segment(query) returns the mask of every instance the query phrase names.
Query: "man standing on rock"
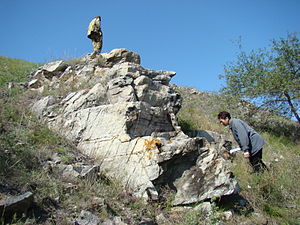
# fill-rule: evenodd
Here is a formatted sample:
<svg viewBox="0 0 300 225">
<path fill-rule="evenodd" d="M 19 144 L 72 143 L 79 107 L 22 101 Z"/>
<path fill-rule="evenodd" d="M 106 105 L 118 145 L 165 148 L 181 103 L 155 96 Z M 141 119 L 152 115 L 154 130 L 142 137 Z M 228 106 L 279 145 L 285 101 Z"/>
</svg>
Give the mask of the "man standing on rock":
<svg viewBox="0 0 300 225">
<path fill-rule="evenodd" d="M 88 28 L 87 37 L 91 39 L 92 41 L 93 46 L 94 50 L 93 55 L 100 54 L 102 48 L 103 40 L 102 36 L 103 36 L 101 29 L 101 18 L 100 16 L 96 16 L 89 24 Z"/>
<path fill-rule="evenodd" d="M 249 159 L 249 161 L 253 169 L 253 172 L 262 172 L 266 167 L 262 160 L 262 152 L 263 146 L 265 142 L 263 138 L 251 127 L 244 121 L 239 119 L 231 118 L 230 113 L 223 111 L 218 114 L 218 119 L 222 125 L 226 126 L 230 125 L 229 126 L 234 138 L 237 142 L 240 148 L 244 153 L 244 157 Z"/>
</svg>

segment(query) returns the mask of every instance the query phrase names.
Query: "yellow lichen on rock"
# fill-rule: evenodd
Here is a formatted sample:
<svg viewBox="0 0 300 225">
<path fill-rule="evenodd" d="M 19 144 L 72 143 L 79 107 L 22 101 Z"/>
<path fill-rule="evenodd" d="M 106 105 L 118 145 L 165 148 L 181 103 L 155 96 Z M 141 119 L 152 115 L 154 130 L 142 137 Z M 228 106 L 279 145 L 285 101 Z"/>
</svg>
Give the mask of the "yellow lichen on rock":
<svg viewBox="0 0 300 225">
<path fill-rule="evenodd" d="M 148 158 L 152 158 L 153 154 L 158 154 L 160 153 L 159 148 L 161 144 L 161 140 L 157 138 L 152 138 L 154 139 L 145 139 L 144 145 L 145 147 L 146 157 Z"/>
</svg>

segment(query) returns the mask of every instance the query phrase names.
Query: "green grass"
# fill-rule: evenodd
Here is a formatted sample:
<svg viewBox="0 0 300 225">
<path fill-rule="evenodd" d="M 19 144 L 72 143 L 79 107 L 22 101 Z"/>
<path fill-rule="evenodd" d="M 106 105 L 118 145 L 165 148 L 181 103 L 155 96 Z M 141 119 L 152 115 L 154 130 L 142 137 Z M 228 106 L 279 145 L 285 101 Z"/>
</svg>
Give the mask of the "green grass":
<svg viewBox="0 0 300 225">
<path fill-rule="evenodd" d="M 49 212 L 55 211 L 53 204 L 57 204 L 62 208 L 65 213 L 61 218 L 48 218 L 49 222 L 64 224 L 78 216 L 81 210 L 90 210 L 101 218 L 105 219 L 115 214 L 127 217 L 127 213 L 124 209 L 135 212 L 133 221 L 137 222 L 144 215 L 152 216 L 151 212 L 156 210 L 154 206 L 150 206 L 142 200 L 126 194 L 120 184 L 116 181 L 112 179 L 98 179 L 91 182 L 84 181 L 77 184 L 74 190 L 68 191 L 67 183 L 60 178 L 50 173 L 42 168 L 43 163 L 51 158 L 54 153 L 59 155 L 63 163 L 71 163 L 75 162 L 76 150 L 72 144 L 59 135 L 50 130 L 35 117 L 27 108 L 27 103 L 33 94 L 17 87 L 8 88 L 7 82 L 22 82 L 27 80 L 26 74 L 32 71 L 38 65 L 4 57 L 0 59 L 0 65 L 8 65 L 1 69 L 1 75 L 0 124 L 0 184 L 12 187 L 33 192 L 35 196 L 35 200 L 40 207 Z M 13 220 L 13 224 L 25 224 L 28 222 L 34 221 L 39 218 L 33 218 L 24 220 L 24 218 L 17 218 Z M 106 201 L 105 206 L 97 206 L 94 201 L 95 197 L 102 198 Z M 3 218 L 0 217 L 0 224 L 4 224 Z M 10 70 L 14 67 L 13 72 L 8 73 L 6 70 Z"/>
<path fill-rule="evenodd" d="M 223 134 L 232 139 L 230 131 L 219 124 L 216 118 L 219 111 L 230 111 L 235 117 L 245 119 L 260 132 L 266 141 L 263 153 L 263 159 L 270 169 L 262 174 L 249 174 L 250 166 L 240 153 L 233 161 L 233 169 L 242 190 L 241 195 L 249 201 L 251 206 L 255 211 L 260 213 L 270 221 L 280 224 L 300 224 L 300 151 L 299 136 L 291 134 L 300 131 L 298 125 L 282 117 L 274 115 L 265 117 L 263 112 L 251 117 L 243 112 L 242 108 L 237 107 L 237 103 L 233 98 L 229 101 L 221 96 L 201 92 L 192 94 L 189 88 L 184 88 L 178 87 L 177 89 L 183 97 L 183 106 L 178 115 L 180 125 L 186 131 L 197 129 L 211 130 Z M 228 224 L 236 224 L 245 221 L 252 221 L 254 225 L 259 223 L 254 215 L 240 215 Z M 194 221 L 192 214 L 191 220 Z"/>
<path fill-rule="evenodd" d="M 27 75 L 40 65 L 41 64 L 29 62 L 22 60 L 9 58 L 2 56 L 0 56 L 0 88 L 4 88 L 2 87 L 9 82 L 22 82 L 28 80 L 28 79 Z"/>
<path fill-rule="evenodd" d="M 273 114 L 269 111 L 262 109 L 258 109 L 251 105 L 233 98 L 229 99 L 215 93 L 197 92 L 192 92 L 191 88 L 183 87 L 177 87 L 175 90 L 180 93 L 183 99 L 182 109 L 179 111 L 178 116 L 179 122 L 183 127 L 185 129 L 200 129 L 216 131 L 220 133 L 224 133 L 224 128 L 220 126 L 217 117 L 218 113 L 222 111 L 226 111 L 230 112 L 232 117 L 243 119 L 256 129 L 274 134 L 277 137 L 286 138 L 288 142 L 292 141 L 296 142 L 300 140 L 300 125 L 284 117 Z M 228 136 L 229 132 L 227 132 Z"/>
<path fill-rule="evenodd" d="M 25 108 L 21 106 L 20 102 L 18 102 L 18 97 L 14 99 L 1 99 L 0 103 L 3 107 L 0 108 L 0 162 L 0 179 L 3 183 L 10 174 L 13 179 L 17 171 L 29 171 L 33 169 L 39 168 L 41 163 L 48 158 L 58 149 L 63 149 L 68 146 L 64 141 L 62 137 L 51 131 L 42 124 Z M 67 151 L 60 151 L 61 155 L 68 155 Z"/>
<path fill-rule="evenodd" d="M 163 212 L 170 223 L 165 224 L 203 224 L 203 220 L 207 216 L 195 211 L 188 210 L 176 211 L 172 206 L 173 193 L 166 194 L 167 198 L 163 201 L 159 202 L 148 203 L 125 192 L 119 183 L 112 179 L 98 179 L 91 182 L 81 182 L 71 191 L 67 191 L 66 183 L 60 178 L 49 173 L 42 169 L 42 163 L 46 161 L 55 153 L 61 157 L 63 163 L 70 163 L 75 160 L 74 155 L 77 151 L 72 144 L 40 123 L 37 119 L 26 107 L 27 103 L 33 95 L 20 87 L 7 88 L 7 82 L 22 82 L 28 80 L 27 75 L 40 64 L 31 63 L 24 61 L 0 57 L 0 147 L 0 183 L 9 185 L 19 188 L 33 191 L 38 205 L 50 212 L 56 211 L 48 200 L 55 201 L 68 216 L 48 219 L 49 223 L 66 223 L 75 217 L 82 209 L 89 210 L 103 219 L 116 215 L 126 218 L 130 217 L 132 223 L 137 223 L 142 217 L 153 218 Z M 249 173 L 249 166 L 244 158 L 239 153 L 232 163 L 234 173 L 237 178 L 242 190 L 241 195 L 248 200 L 252 208 L 264 216 L 272 224 L 299 224 L 300 212 L 300 166 L 300 146 L 298 141 L 292 142 L 290 133 L 285 130 L 292 130 L 294 125 L 290 121 L 280 117 L 251 117 L 243 112 L 242 108 L 236 106 L 237 102 L 232 99 L 228 101 L 223 97 L 215 94 L 201 92 L 191 95 L 191 89 L 178 87 L 178 90 L 184 98 L 183 106 L 178 115 L 179 122 L 185 131 L 197 129 L 212 130 L 231 137 L 229 130 L 220 125 L 216 118 L 219 111 L 227 110 L 233 113 L 236 117 L 249 120 L 263 136 L 267 143 L 264 149 L 263 159 L 270 169 L 265 173 L 257 175 Z M 246 221 L 250 224 L 259 224 L 263 223 L 253 213 L 237 215 L 225 224 L 239 224 Z M 214 208 L 215 213 L 210 219 L 216 224 L 223 219 L 218 216 L 218 212 L 223 212 L 223 208 Z M 95 204 L 95 198 L 104 198 L 105 205 Z M 26 224 L 26 221 L 16 220 L 15 224 Z"/>
<path fill-rule="evenodd" d="M 22 82 L 28 80 L 27 74 L 39 65 L 20 60 L 11 59 L 4 57 L 0 57 L 0 84 L 1 88 L 0 109 L 0 184 L 5 185 L 22 190 L 28 190 L 34 192 L 38 202 L 42 202 L 42 199 L 46 196 L 51 197 L 62 192 L 62 184 L 59 179 L 51 178 L 48 175 L 42 168 L 42 163 L 49 159 L 55 151 L 59 149 L 58 153 L 65 158 L 70 158 L 70 154 L 73 150 L 71 146 L 66 143 L 62 137 L 49 130 L 46 126 L 40 123 L 37 119 L 26 107 L 24 101 L 27 96 L 26 90 L 19 87 L 8 88 L 7 82 Z M 27 223 L 16 219 L 14 224 L 22 224 Z M 61 149 L 69 149 L 63 151 Z"/>
</svg>

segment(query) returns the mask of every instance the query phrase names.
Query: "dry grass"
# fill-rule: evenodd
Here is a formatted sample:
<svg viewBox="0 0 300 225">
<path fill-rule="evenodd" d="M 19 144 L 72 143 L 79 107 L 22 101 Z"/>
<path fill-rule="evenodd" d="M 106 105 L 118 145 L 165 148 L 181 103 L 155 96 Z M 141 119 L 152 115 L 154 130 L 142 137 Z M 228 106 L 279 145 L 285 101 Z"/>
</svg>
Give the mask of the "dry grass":
<svg viewBox="0 0 300 225">
<path fill-rule="evenodd" d="M 26 102 L 24 92 L 18 89 L 5 89 L 1 91 L 0 126 L 0 182 L 26 189 L 34 192 L 39 205 L 55 215 L 56 211 L 55 204 L 59 205 L 61 215 L 56 214 L 55 218 L 48 218 L 49 223 L 63 224 L 73 219 L 83 209 L 92 211 L 101 218 L 106 218 L 117 215 L 127 219 L 129 224 L 135 224 L 145 216 L 154 220 L 157 215 L 164 213 L 168 219 L 165 224 L 203 224 L 203 219 L 207 216 L 195 211 L 185 210 L 176 211 L 171 204 L 174 193 L 169 193 L 164 201 L 151 203 L 147 203 L 126 193 L 118 182 L 111 179 L 100 179 L 89 182 L 80 182 L 75 189 L 67 191 L 66 185 L 60 178 L 53 176 L 41 168 L 41 162 L 46 161 L 55 151 L 63 158 L 65 163 L 71 162 L 74 158 L 75 149 L 62 138 L 49 130 L 35 119 L 22 104 Z M 262 174 L 250 174 L 247 162 L 241 155 L 237 155 L 233 162 L 234 173 L 238 180 L 242 190 L 241 195 L 248 200 L 252 208 L 264 217 L 258 217 L 255 213 L 236 215 L 224 224 L 240 224 L 245 221 L 249 224 L 264 224 L 266 219 L 269 224 L 300 224 L 300 193 L 299 189 L 300 183 L 300 145 L 291 143 L 289 136 L 280 135 L 266 132 L 261 132 L 267 143 L 264 149 L 263 158 L 270 170 Z M 182 94 L 185 98 L 182 108 L 178 115 L 180 124 L 187 130 L 197 129 L 212 130 L 230 136 L 230 132 L 218 123 L 216 117 L 219 111 L 225 110 L 233 111 L 236 116 L 242 115 L 238 107 L 226 103 L 223 97 L 201 92 L 190 94 L 191 90 L 183 87 Z M 223 219 L 217 215 L 225 209 L 214 207 L 215 214 L 211 218 L 211 224 L 217 224 Z M 0 85 L 4 87 L 7 80 L 16 80 L 9 75 Z M 14 224 L 26 224 L 26 221 L 19 221 Z M 275 128 L 280 126 L 276 126 L 277 118 L 272 123 Z M 99 204 L 99 198 L 104 200 L 105 204 Z"/>
<path fill-rule="evenodd" d="M 241 187 L 241 195 L 249 202 L 255 213 L 251 213 L 246 215 L 235 216 L 228 224 L 238 224 L 244 222 L 251 224 L 263 224 L 267 221 L 271 224 L 300 224 L 300 149 L 299 140 L 295 142 L 297 135 L 290 137 L 292 133 L 296 133 L 299 128 L 296 124 L 278 116 L 269 116 L 259 119 L 263 114 L 255 116 L 249 119 L 238 106 L 236 101 L 228 101 L 220 96 L 199 92 L 192 91 L 188 88 L 177 88 L 183 97 L 183 107 L 178 114 L 179 122 L 186 131 L 196 129 L 211 130 L 226 135 L 229 139 L 232 136 L 229 130 L 218 124 L 216 117 L 219 111 L 229 111 L 236 117 L 248 120 L 261 133 L 266 141 L 263 153 L 263 159 L 270 169 L 262 174 L 250 174 L 251 170 L 248 161 L 239 153 L 233 161 L 233 169 L 236 176 Z M 272 132 L 266 132 L 259 129 L 269 130 Z M 292 132 L 285 132 L 287 128 Z M 257 216 L 256 212 L 263 216 Z M 294 142 L 290 141 L 294 139 Z"/>
</svg>

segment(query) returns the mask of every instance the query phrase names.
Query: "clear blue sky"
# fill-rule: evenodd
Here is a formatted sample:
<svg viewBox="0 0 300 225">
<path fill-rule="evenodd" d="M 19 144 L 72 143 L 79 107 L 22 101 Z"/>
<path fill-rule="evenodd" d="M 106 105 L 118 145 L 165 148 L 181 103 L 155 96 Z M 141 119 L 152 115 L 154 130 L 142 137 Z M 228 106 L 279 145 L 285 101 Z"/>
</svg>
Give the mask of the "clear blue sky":
<svg viewBox="0 0 300 225">
<path fill-rule="evenodd" d="M 284 37 L 289 33 L 300 32 L 300 0 L 187 0 L 183 1 L 169 0 L 117 0 L 111 1 L 89 0 L 1 0 L 0 9 L 0 55 L 30 61 L 43 63 L 62 58 L 68 59 L 83 56 L 93 51 L 91 42 L 86 36 L 88 23 L 97 15 L 102 16 L 102 27 L 104 42 L 102 52 L 108 52 L 116 48 L 126 48 L 140 54 L 143 66 L 150 69 L 176 71 L 177 75 L 170 81 L 180 86 L 189 86 L 205 91 L 218 91 L 224 83 L 218 77 L 223 71 L 224 64 L 235 59 L 237 48 L 232 42 L 240 37 L 246 50 L 267 47 L 270 43 L 270 39 Z"/>
</svg>

